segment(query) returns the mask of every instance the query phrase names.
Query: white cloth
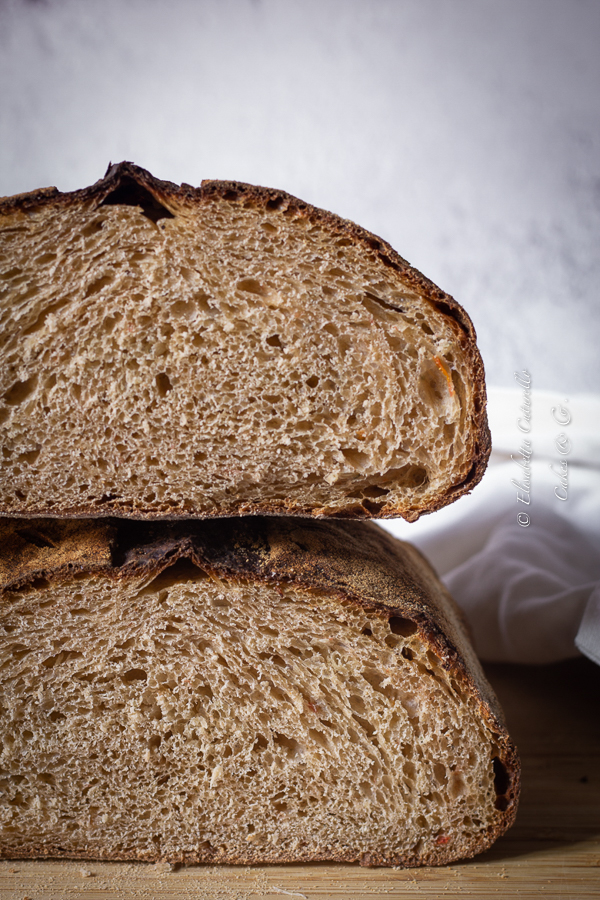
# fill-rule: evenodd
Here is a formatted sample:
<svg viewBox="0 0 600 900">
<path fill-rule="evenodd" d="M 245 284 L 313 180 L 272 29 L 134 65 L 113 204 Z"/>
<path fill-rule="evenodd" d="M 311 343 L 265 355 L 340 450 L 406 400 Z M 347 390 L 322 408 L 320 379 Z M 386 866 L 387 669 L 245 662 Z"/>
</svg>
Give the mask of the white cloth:
<svg viewBox="0 0 600 900">
<path fill-rule="evenodd" d="M 532 390 L 532 430 L 525 436 L 515 425 L 521 417 L 522 390 L 489 390 L 489 409 L 494 451 L 489 467 L 480 485 L 468 497 L 413 524 L 398 520 L 382 524 L 388 531 L 417 545 L 431 561 L 469 619 L 477 651 L 483 660 L 528 663 L 548 663 L 583 653 L 600 665 L 600 396 L 566 397 Z M 532 453 L 527 470 L 519 466 L 523 437 L 530 441 Z M 561 474 L 561 460 L 567 460 L 566 500 Z M 517 485 L 526 486 L 523 472 L 527 471 L 529 492 L 521 490 L 519 502 Z M 526 511 L 530 524 L 520 525 L 517 516 Z M 568 424 L 557 424 L 551 409 L 562 422 L 570 415 Z M 559 448 L 570 450 L 562 457 Z"/>
</svg>

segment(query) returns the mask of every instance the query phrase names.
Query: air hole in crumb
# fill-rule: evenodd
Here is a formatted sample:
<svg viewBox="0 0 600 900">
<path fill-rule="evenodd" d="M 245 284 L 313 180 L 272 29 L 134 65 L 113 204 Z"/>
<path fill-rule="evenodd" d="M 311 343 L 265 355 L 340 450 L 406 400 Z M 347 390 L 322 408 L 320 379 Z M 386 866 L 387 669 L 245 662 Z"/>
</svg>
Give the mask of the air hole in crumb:
<svg viewBox="0 0 600 900">
<path fill-rule="evenodd" d="M 434 764 L 434 775 L 437 782 L 441 785 L 445 785 L 447 781 L 447 774 L 446 767 L 441 763 L 439 762 Z"/>
<path fill-rule="evenodd" d="M 372 630 L 368 627 L 364 627 L 361 632 L 361 634 L 368 636 L 372 636 Z"/>
<path fill-rule="evenodd" d="M 97 502 L 99 506 L 111 502 L 119 498 L 120 495 L 115 493 L 108 493 L 102 495 Z M 106 465 L 98 465 L 101 470 L 106 470 Z M 99 461 L 100 464 L 105 461 Z"/>
<path fill-rule="evenodd" d="M 39 773 L 37 776 L 37 780 L 43 783 L 51 785 L 55 785 L 56 781 L 55 776 L 49 773 Z"/>
<path fill-rule="evenodd" d="M 81 233 L 84 237 L 88 237 L 92 236 L 102 229 L 104 224 L 103 220 L 94 220 L 82 229 Z"/>
<path fill-rule="evenodd" d="M 86 290 L 83 298 L 86 299 L 97 293 L 105 287 L 112 283 L 114 279 L 114 275 L 108 274 L 99 278 L 90 284 Z"/>
<path fill-rule="evenodd" d="M 194 304 L 190 301 L 179 300 L 172 305 L 171 312 L 177 318 L 184 319 L 189 319 L 193 318 L 195 311 Z"/>
<path fill-rule="evenodd" d="M 359 726 L 370 736 L 374 734 L 376 730 L 374 726 L 366 719 L 359 715 L 355 712 L 352 712 L 352 717 Z"/>
<path fill-rule="evenodd" d="M 319 378 L 315 375 L 314 375 L 309 378 L 305 382 L 310 388 L 314 388 L 318 386 L 319 382 Z"/>
<path fill-rule="evenodd" d="M 414 655 L 412 651 L 408 648 L 404 647 L 401 652 L 403 657 L 409 661 L 413 659 Z"/>
<path fill-rule="evenodd" d="M 391 616 L 388 623 L 392 633 L 404 636 L 409 636 L 417 632 L 418 629 L 416 624 L 412 621 L 405 618 L 395 616 Z"/>
<path fill-rule="evenodd" d="M 366 466 L 369 461 L 369 454 L 352 448 L 341 448 L 341 452 L 347 462 L 354 468 L 360 469 Z"/>
<path fill-rule="evenodd" d="M 37 377 L 35 375 L 24 381 L 16 381 L 7 392 L 3 395 L 3 399 L 6 404 L 10 406 L 17 406 L 24 402 L 32 393 L 35 389 L 37 381 Z"/>
<path fill-rule="evenodd" d="M 268 293 L 267 289 L 259 282 L 254 279 L 249 278 L 240 280 L 237 284 L 238 289 L 250 293 L 260 296 L 265 297 Z"/>
<path fill-rule="evenodd" d="M 62 665 L 64 663 L 72 659 L 78 659 L 82 658 L 83 654 L 77 651 L 70 651 L 66 650 L 64 651 L 59 651 L 56 655 L 46 658 L 41 664 L 46 668 L 51 668 Z"/>
<path fill-rule="evenodd" d="M 510 777 L 504 764 L 499 757 L 493 757 L 494 787 L 497 795 L 496 808 L 504 810 L 507 804 L 506 798 L 504 796 L 510 788 Z M 506 804 L 503 806 L 499 806 L 498 803 L 504 801 Z"/>
<path fill-rule="evenodd" d="M 467 790 L 467 786 L 463 777 L 459 772 L 453 772 L 450 776 L 448 789 L 450 796 L 453 800 L 457 800 L 460 797 L 464 796 Z"/>
<path fill-rule="evenodd" d="M 280 339 L 278 334 L 274 334 L 266 339 L 266 343 L 271 346 L 283 350 L 283 346 Z"/>
<path fill-rule="evenodd" d="M 147 673 L 145 670 L 137 668 L 133 668 L 121 674 L 121 678 L 124 683 L 130 683 L 137 680 L 142 681 L 147 681 Z"/>
<path fill-rule="evenodd" d="M 286 750 L 289 756 L 296 756 L 302 752 L 302 747 L 297 741 L 292 738 L 280 733 L 274 732 L 273 735 L 273 741 L 275 745 Z"/>
<path fill-rule="evenodd" d="M 284 198 L 281 196 L 276 196 L 268 200 L 266 204 L 267 209 L 273 210 L 278 209 L 282 206 L 284 202 Z"/>
<path fill-rule="evenodd" d="M 362 490 L 362 496 L 372 499 L 383 497 L 389 494 L 389 489 L 379 487 L 375 485 L 371 485 Z"/>
<path fill-rule="evenodd" d="M 383 503 L 377 503 L 367 499 L 364 499 L 362 503 L 363 508 L 369 513 L 374 516 L 377 516 L 381 511 L 385 504 Z"/>
<path fill-rule="evenodd" d="M 40 453 L 41 447 L 38 446 L 37 448 L 30 451 L 19 454 L 18 458 L 19 462 L 24 462 L 28 464 L 31 464 L 35 462 Z"/>
<path fill-rule="evenodd" d="M 205 572 L 188 559 L 180 559 L 160 573 L 141 590 L 138 597 L 150 593 L 157 593 L 170 588 L 177 584 L 193 581 L 198 581 L 207 577 Z"/>
<path fill-rule="evenodd" d="M 165 397 L 173 388 L 172 384 L 169 378 L 166 373 L 163 372 L 158 374 L 155 379 L 158 392 L 161 397 Z"/>
<path fill-rule="evenodd" d="M 429 477 L 425 468 L 413 465 L 405 465 L 405 466 L 388 470 L 384 479 L 386 483 L 394 482 L 396 484 L 408 487 L 420 487 L 425 485 L 429 482 Z"/>
<path fill-rule="evenodd" d="M 22 273 L 22 268 L 14 267 L 9 270 L 1 274 L 0 277 L 1 280 L 9 280 L 16 277 Z"/>
</svg>

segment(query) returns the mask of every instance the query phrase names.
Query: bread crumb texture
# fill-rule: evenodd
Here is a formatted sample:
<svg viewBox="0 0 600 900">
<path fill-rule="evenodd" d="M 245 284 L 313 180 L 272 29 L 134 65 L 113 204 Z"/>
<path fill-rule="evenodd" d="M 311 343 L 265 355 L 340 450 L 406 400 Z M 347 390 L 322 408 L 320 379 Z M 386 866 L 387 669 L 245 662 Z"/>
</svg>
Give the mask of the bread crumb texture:
<svg viewBox="0 0 600 900">
<path fill-rule="evenodd" d="M 83 574 L 34 580 L 5 592 L 0 607 L 1 654 L 0 856 L 43 856 L 183 862 L 239 863 L 338 860 L 374 865 L 415 865 L 444 863 L 485 849 L 514 819 L 518 778 L 507 759 L 515 752 L 498 720 L 482 714 L 482 697 L 462 671 L 434 651 L 426 629 L 401 614 L 302 585 L 220 575 L 183 557 L 151 574 Z"/>
<path fill-rule="evenodd" d="M 0 478 L 0 514 L 123 515 L 138 517 L 212 516 L 255 512 L 363 516 L 403 515 L 408 519 L 449 502 L 480 479 L 489 450 L 482 366 L 471 323 L 462 309 L 374 236 L 345 221 L 276 191 L 213 181 L 196 190 L 160 182 L 131 164 L 120 164 L 92 188 L 70 194 L 48 191 L 0 201 L 0 441 L 3 463 Z"/>
</svg>

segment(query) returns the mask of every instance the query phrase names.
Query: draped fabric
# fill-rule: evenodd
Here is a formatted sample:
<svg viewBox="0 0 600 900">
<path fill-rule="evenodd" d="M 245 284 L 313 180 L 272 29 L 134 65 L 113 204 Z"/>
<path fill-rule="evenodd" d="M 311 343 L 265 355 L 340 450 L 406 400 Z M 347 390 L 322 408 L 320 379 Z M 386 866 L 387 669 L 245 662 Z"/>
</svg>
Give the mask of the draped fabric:
<svg viewBox="0 0 600 900">
<path fill-rule="evenodd" d="M 445 583 L 468 617 L 479 656 L 485 660 L 538 664 L 562 660 L 582 653 L 600 665 L 600 397 L 585 395 L 568 397 L 532 390 L 531 430 L 525 434 L 516 425 L 522 422 L 522 390 L 510 390 L 490 390 L 489 406 L 493 451 L 489 467 L 480 485 L 468 497 L 412 525 L 397 521 L 383 525 L 400 538 L 412 541 L 432 562 Z M 526 461 L 519 449 L 528 441 L 532 456 Z"/>
</svg>

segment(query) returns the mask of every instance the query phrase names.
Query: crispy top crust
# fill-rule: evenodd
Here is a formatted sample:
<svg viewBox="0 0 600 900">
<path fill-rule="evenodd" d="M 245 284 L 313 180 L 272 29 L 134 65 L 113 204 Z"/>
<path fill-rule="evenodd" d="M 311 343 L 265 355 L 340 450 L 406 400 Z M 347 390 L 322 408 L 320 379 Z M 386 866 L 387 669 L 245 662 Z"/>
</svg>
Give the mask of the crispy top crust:
<svg viewBox="0 0 600 900">
<path fill-rule="evenodd" d="M 286 583 L 372 609 L 389 618 L 393 616 L 411 621 L 461 689 L 473 697 L 498 746 L 498 757 L 508 775 L 502 795 L 508 814 L 506 828 L 515 817 L 519 783 L 519 760 L 506 729 L 502 710 L 478 662 L 460 611 L 427 562 L 410 544 L 396 540 L 371 523 L 304 520 L 289 518 L 250 517 L 188 522 L 143 523 L 131 520 L 0 519 L 0 592 L 22 588 L 41 579 L 68 580 L 79 573 L 120 579 L 157 574 L 181 558 L 189 558 L 202 569 L 230 581 L 258 581 L 275 585 Z"/>
<path fill-rule="evenodd" d="M 474 438 L 472 465 L 463 481 L 453 486 L 418 511 L 411 511 L 405 516 L 410 522 L 423 513 L 433 512 L 471 491 L 482 478 L 491 450 L 491 439 L 487 421 L 485 379 L 483 363 L 476 345 L 475 329 L 467 313 L 459 304 L 400 256 L 387 242 L 350 221 L 304 202 L 284 191 L 230 181 L 204 180 L 198 189 L 184 183 L 179 186 L 171 182 L 157 179 L 144 169 L 125 161 L 114 165 L 110 164 L 104 177 L 91 186 L 77 191 L 64 193 L 52 187 L 0 199 L 0 217 L 25 215 L 44 206 L 67 207 L 83 203 L 98 205 L 122 186 L 138 186 L 155 198 L 157 216 L 185 214 L 185 210 L 217 199 L 292 212 L 348 238 L 375 253 L 385 266 L 395 271 L 403 284 L 415 291 L 437 310 L 457 324 L 462 335 L 459 339 L 461 350 L 472 372 L 472 422 Z M 239 512 L 250 515 L 263 513 L 281 515 L 280 508 L 266 503 L 250 504 Z M 348 509 L 347 517 L 378 517 L 380 513 L 362 509 L 358 512 Z M 291 512 L 297 515 L 314 515 L 314 510 L 295 507 Z M 390 510 L 384 513 L 385 518 L 398 515 L 398 511 Z M 83 513 L 66 509 L 61 514 L 67 515 Z M 123 514 L 129 515 L 131 511 L 124 509 Z M 88 513 L 98 515 L 97 509 Z"/>
</svg>

